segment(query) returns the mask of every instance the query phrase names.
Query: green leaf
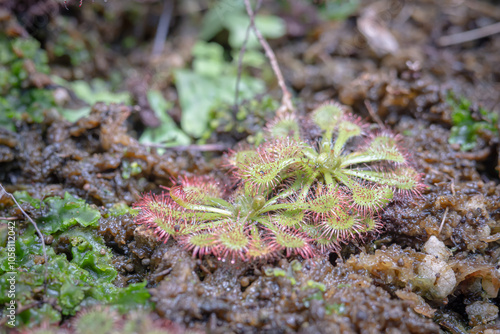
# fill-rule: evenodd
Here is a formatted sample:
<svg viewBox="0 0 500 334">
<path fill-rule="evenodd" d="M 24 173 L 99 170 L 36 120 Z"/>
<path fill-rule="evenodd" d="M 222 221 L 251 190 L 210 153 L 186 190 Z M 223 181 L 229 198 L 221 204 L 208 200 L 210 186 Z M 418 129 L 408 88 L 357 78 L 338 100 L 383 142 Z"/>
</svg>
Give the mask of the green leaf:
<svg viewBox="0 0 500 334">
<path fill-rule="evenodd" d="M 338 154 L 340 153 L 342 148 L 349 139 L 353 137 L 361 135 L 362 131 L 361 127 L 353 122 L 347 121 L 340 121 L 338 127 L 338 134 L 334 146 L 334 152 Z"/>
<path fill-rule="evenodd" d="M 401 166 L 393 170 L 388 171 L 384 172 L 372 171 L 359 171 L 352 169 L 347 169 L 343 170 L 343 174 L 354 176 L 366 180 L 380 184 L 389 186 L 394 187 L 401 190 L 415 190 L 418 186 L 419 177 L 417 171 L 410 167 Z"/>
<path fill-rule="evenodd" d="M 393 192 L 391 188 L 387 186 L 374 186 L 367 184 L 362 184 L 347 176 L 343 172 L 335 173 L 335 176 L 339 179 L 350 189 L 353 203 L 361 212 L 370 211 L 376 211 L 386 206 L 393 198 Z"/>
<path fill-rule="evenodd" d="M 12 48 L 15 54 L 20 56 L 22 58 L 31 59 L 35 57 L 37 52 L 40 48 L 40 43 L 36 40 L 31 38 L 27 39 L 21 38 L 15 38 L 12 43 Z"/>
<path fill-rule="evenodd" d="M 59 303 L 63 308 L 63 313 L 68 313 L 68 310 L 74 309 L 77 305 L 78 306 L 85 297 L 85 289 L 80 286 L 76 286 L 71 282 L 66 282 L 61 286 L 59 299 Z"/>
<path fill-rule="evenodd" d="M 15 191 L 13 195 L 20 204 L 24 203 L 28 203 L 36 209 L 40 209 L 41 204 L 43 207 L 43 203 L 41 200 L 32 198 L 27 191 Z"/>
<path fill-rule="evenodd" d="M 229 42 L 232 48 L 237 49 L 242 47 L 248 25 L 250 24 L 250 20 L 245 12 L 240 14 L 236 14 L 225 18 L 224 23 L 225 27 L 230 31 Z M 268 39 L 281 38 L 286 32 L 286 26 L 284 20 L 276 16 L 266 15 L 257 15 L 255 18 L 255 24 L 262 34 L 264 38 Z M 261 47 L 259 42 L 253 30 L 251 30 L 246 46 L 249 49 L 257 49 Z"/>
<path fill-rule="evenodd" d="M 87 271 L 90 276 L 97 280 L 105 281 L 110 283 L 117 277 L 117 271 L 111 264 L 111 258 L 110 251 L 104 245 L 102 238 L 95 235 L 89 231 L 85 231 L 80 228 L 74 228 L 62 233 L 59 237 L 59 239 L 63 239 L 68 238 L 72 246 L 71 251 L 73 257 L 71 262 L 78 265 L 81 268 Z"/>
<path fill-rule="evenodd" d="M 244 230 L 242 225 L 237 225 L 236 223 L 232 223 L 228 222 L 224 228 L 217 236 L 216 244 L 219 252 L 225 256 L 229 254 L 233 261 L 236 255 L 240 255 L 246 252 L 250 243 L 250 240 L 247 234 Z"/>
<path fill-rule="evenodd" d="M 305 211 L 301 208 L 299 209 L 293 209 L 285 210 L 276 214 L 272 216 L 272 220 L 283 226 L 296 227 L 300 225 L 304 219 Z M 292 202 L 291 204 L 290 202 L 291 206 L 293 206 Z"/>
<path fill-rule="evenodd" d="M 94 79 L 89 83 L 85 81 L 81 80 L 74 81 L 69 83 L 70 87 L 78 97 L 86 102 L 90 105 L 92 105 L 98 102 L 113 103 L 118 103 L 131 104 L 131 98 L 129 92 L 124 92 L 116 93 L 111 91 L 106 82 L 101 79 Z"/>
<path fill-rule="evenodd" d="M 145 282 L 131 284 L 125 288 L 117 289 L 115 293 L 111 295 L 109 302 L 110 305 L 116 305 L 121 314 L 131 310 L 136 308 L 141 305 L 143 306 L 147 304 L 151 296 L 146 287 L 148 281 L 143 281 Z"/>
<path fill-rule="evenodd" d="M 127 214 L 130 214 L 135 216 L 138 212 L 138 209 L 134 209 L 130 207 L 126 204 L 122 202 L 119 202 L 119 203 L 112 204 L 114 205 L 109 209 L 109 214 L 112 216 L 119 216 Z"/>
<path fill-rule="evenodd" d="M 257 68 L 259 68 L 263 67 L 266 63 L 266 58 L 262 51 L 258 50 L 246 50 L 243 56 L 242 63 L 243 66 L 249 66 Z M 238 63 L 236 63 L 239 58 L 239 50 L 234 50 L 232 53 L 233 61 L 236 65 Z"/>
<path fill-rule="evenodd" d="M 204 17 L 201 31 L 200 38 L 207 41 L 214 37 L 225 28 L 229 31 L 229 44 L 234 49 L 238 49 L 242 47 L 246 32 L 249 25 L 250 21 L 242 1 L 221 1 L 211 8 Z M 255 23 L 265 39 L 281 38 L 286 32 L 286 25 L 284 20 L 277 16 L 256 14 L 255 19 Z M 250 33 L 246 46 L 248 50 L 260 48 L 260 44 L 252 29 Z"/>
<path fill-rule="evenodd" d="M 200 39 L 209 40 L 213 38 L 219 32 L 224 28 L 224 22 L 227 17 L 235 15 L 239 15 L 245 11 L 243 1 L 234 1 L 216 1 L 213 7 L 211 7 L 207 13 L 203 17 L 202 26 L 200 30 Z"/>
<path fill-rule="evenodd" d="M 356 214 L 352 213 L 348 213 L 345 209 L 339 209 L 341 210 L 336 210 L 336 214 L 327 216 L 320 222 L 322 230 L 323 231 L 322 236 L 332 241 L 341 240 L 345 240 L 350 237 L 359 229 L 360 221 L 360 217 Z"/>
<path fill-rule="evenodd" d="M 92 226 L 97 227 L 99 218 L 101 217 L 100 212 L 89 205 L 83 200 L 74 197 L 70 194 L 66 192 L 63 199 L 56 197 L 51 197 L 44 200 L 44 202 L 49 208 L 49 214 L 39 219 L 41 223 L 39 226 L 44 233 L 51 234 L 57 231 L 62 231 L 66 230 L 71 226 L 78 224 L 85 227 L 88 226 Z"/>
<path fill-rule="evenodd" d="M 227 75 L 214 78 L 204 76 L 188 70 L 179 70 L 175 72 L 176 81 L 176 85 L 179 95 L 179 99 L 182 110 L 181 126 L 183 130 L 190 135 L 197 138 L 201 137 L 208 125 L 209 114 L 210 108 L 220 102 L 230 103 L 234 102 L 234 92 L 236 84 L 236 76 L 232 75 Z M 240 98 L 243 99 L 251 98 L 260 93 L 264 92 L 265 86 L 262 80 L 244 77 L 240 80 Z"/>
<path fill-rule="evenodd" d="M 55 310 L 49 303 L 45 303 L 39 308 L 33 307 L 20 313 L 16 319 L 16 327 L 20 326 L 22 323 L 37 324 L 44 323 L 42 322 L 49 323 L 59 323 L 61 320 L 61 313 Z"/>
<path fill-rule="evenodd" d="M 101 79 L 94 79 L 90 82 L 79 80 L 69 82 L 57 76 L 51 76 L 52 80 L 56 83 L 62 86 L 67 87 L 73 91 L 77 97 L 87 103 L 89 106 L 73 109 L 66 108 L 59 110 L 60 113 L 67 121 L 74 122 L 81 118 L 89 115 L 91 110 L 91 106 L 98 102 L 111 103 L 122 103 L 128 105 L 132 103 L 131 95 L 127 92 L 113 92 L 107 83 Z"/>
<path fill-rule="evenodd" d="M 90 114 L 91 110 L 91 106 L 87 106 L 77 109 L 70 109 L 68 108 L 60 109 L 59 112 L 63 118 L 64 118 L 70 122 L 75 122 L 79 119 L 85 117 L 86 117 Z"/>
<path fill-rule="evenodd" d="M 203 41 L 197 41 L 193 47 L 192 52 L 194 57 L 193 64 L 193 68 L 194 72 L 204 76 L 211 77 L 216 77 L 222 74 L 224 67 L 228 65 L 224 62 L 224 50 L 222 46 L 218 44 L 214 43 L 207 43 Z"/>
<path fill-rule="evenodd" d="M 324 2 L 324 6 L 320 7 L 320 15 L 326 20 L 344 20 L 346 19 L 357 11 L 360 5 L 360 0 L 331 0 Z"/>
<path fill-rule="evenodd" d="M 56 323 L 61 320 L 61 315 L 74 315 L 80 308 L 90 306 L 98 303 L 109 304 L 124 312 L 141 305 L 146 306 L 150 297 L 146 287 L 146 282 L 130 285 L 125 288 L 119 288 L 112 284 L 118 274 L 112 263 L 112 253 L 104 244 L 103 240 L 94 229 L 93 217 L 98 216 L 98 211 L 90 208 L 84 201 L 66 194 L 64 199 L 52 197 L 41 203 L 45 207 L 42 212 L 48 211 L 50 217 L 55 220 L 57 215 L 61 221 L 60 228 L 67 219 L 65 210 L 71 211 L 79 221 L 78 225 L 61 233 L 59 228 L 54 228 L 54 241 L 47 248 L 48 261 L 43 264 L 38 262 L 42 252 L 41 245 L 33 227 L 29 224 L 26 229 L 20 229 L 16 242 L 16 302 L 20 305 L 28 305 L 38 301 L 40 292 L 47 288 L 47 297 L 55 301 L 56 305 L 46 304 L 26 310 L 18 315 L 16 324 L 20 326 L 27 324 L 35 326 L 43 322 Z M 0 303 L 8 302 L 7 293 L 10 286 L 8 279 L 12 270 L 7 266 L 9 253 L 6 248 L 0 247 Z M 29 202 L 33 200 L 27 193 L 17 193 L 19 200 Z M 43 281 L 45 270 L 47 270 L 47 281 Z M 55 254 L 55 248 L 62 254 Z M 71 210 L 81 210 L 79 213 Z"/>
<path fill-rule="evenodd" d="M 299 121 L 295 115 L 288 114 L 278 117 L 271 122 L 270 122 L 268 126 L 267 131 L 271 137 L 277 139 L 292 138 L 297 141 L 300 141 L 300 126 Z"/>
<path fill-rule="evenodd" d="M 148 101 L 151 107 L 162 124 L 156 128 L 149 128 L 144 131 L 139 140 L 140 143 L 151 143 L 162 144 L 168 147 L 170 146 L 187 145 L 191 144 L 191 139 L 186 134 L 186 133 L 179 129 L 172 118 L 168 115 L 167 110 L 172 107 L 172 103 L 166 101 L 161 93 L 155 90 L 150 90 L 147 94 Z"/>
<path fill-rule="evenodd" d="M 398 164 L 402 164 L 406 162 L 406 158 L 397 147 L 393 137 L 382 135 L 374 138 L 367 149 L 361 152 L 354 152 L 342 158 L 341 166 L 346 167 L 350 165 L 372 162 L 379 161 L 390 161 Z"/>
</svg>

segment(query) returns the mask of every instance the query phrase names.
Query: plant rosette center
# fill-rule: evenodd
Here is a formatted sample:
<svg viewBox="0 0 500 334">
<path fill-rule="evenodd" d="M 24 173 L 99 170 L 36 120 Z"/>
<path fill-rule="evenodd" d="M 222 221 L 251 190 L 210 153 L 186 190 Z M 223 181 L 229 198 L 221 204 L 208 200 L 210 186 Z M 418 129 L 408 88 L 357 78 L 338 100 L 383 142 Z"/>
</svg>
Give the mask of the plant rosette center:
<svg viewBox="0 0 500 334">
<path fill-rule="evenodd" d="M 401 148 L 401 138 L 385 129 L 375 131 L 335 102 L 320 106 L 309 115 L 312 122 L 322 132 L 319 142 L 313 145 L 302 139 L 300 135 L 305 132 L 295 115 L 281 116 L 267 124 L 267 141 L 256 147 L 242 149 L 228 153 L 227 162 L 240 185 L 233 193 L 228 195 L 228 190 L 210 177 L 183 178 L 167 192 L 160 195 L 146 194 L 135 206 L 139 211 L 137 223 L 146 225 L 155 230 L 160 240 L 166 241 L 172 236 L 196 256 L 212 254 L 221 259 L 234 259 L 251 260 L 273 257 L 282 253 L 286 256 L 299 255 L 306 258 L 339 250 L 342 244 L 361 239 L 368 233 L 376 233 L 382 228 L 378 215 L 394 198 L 403 199 L 418 196 L 422 186 L 420 175 L 409 163 L 408 153 Z"/>
</svg>

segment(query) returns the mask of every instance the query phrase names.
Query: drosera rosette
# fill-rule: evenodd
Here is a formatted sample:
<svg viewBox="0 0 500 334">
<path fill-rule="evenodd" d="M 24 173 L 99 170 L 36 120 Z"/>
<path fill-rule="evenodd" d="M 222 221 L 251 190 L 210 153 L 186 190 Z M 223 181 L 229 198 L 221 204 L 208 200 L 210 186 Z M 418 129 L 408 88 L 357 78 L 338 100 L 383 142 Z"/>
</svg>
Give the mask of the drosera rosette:
<svg viewBox="0 0 500 334">
<path fill-rule="evenodd" d="M 209 187 L 206 183 L 214 182 L 206 178 L 189 179 L 184 177 L 178 185 L 171 187 L 168 192 L 161 195 L 146 194 L 135 206 L 141 210 L 137 218 L 137 223 L 146 225 L 154 229 L 159 239 L 165 241 L 172 237 L 177 240 L 187 250 L 192 251 L 194 257 L 212 254 L 221 260 L 229 260 L 234 263 L 238 260 L 261 259 L 267 259 L 276 256 L 281 250 L 285 250 L 289 253 L 295 253 L 308 257 L 313 256 L 311 240 L 306 236 L 302 236 L 304 242 L 298 246 L 298 238 L 302 232 L 295 229 L 282 227 L 272 219 L 271 213 L 278 209 L 291 209 L 296 203 L 280 203 L 270 194 L 264 196 L 257 193 L 255 188 L 242 186 L 229 198 L 213 197 L 208 192 L 204 193 L 200 191 Z"/>
<path fill-rule="evenodd" d="M 163 195 L 146 194 L 135 206 L 141 210 L 136 222 L 154 228 L 160 239 L 166 240 L 171 236 L 196 256 L 211 254 L 222 260 L 252 260 L 273 258 L 277 255 L 311 257 L 340 249 L 341 245 L 352 240 L 361 240 L 369 233 L 377 233 L 382 227 L 378 214 L 396 197 L 405 199 L 418 195 L 422 187 L 419 174 L 410 163 L 409 154 L 402 149 L 400 144 L 401 138 L 384 129 L 376 131 L 371 130 L 369 125 L 347 111 L 340 104 L 330 103 L 319 107 L 310 114 L 306 122 L 310 128 L 315 126 L 320 136 L 316 142 L 300 138 L 305 132 L 297 115 L 281 115 L 266 126 L 267 141 L 257 147 L 241 147 L 228 154 L 226 163 L 236 180 L 236 189 L 229 195 L 226 188 L 209 177 L 182 178 Z"/>
</svg>

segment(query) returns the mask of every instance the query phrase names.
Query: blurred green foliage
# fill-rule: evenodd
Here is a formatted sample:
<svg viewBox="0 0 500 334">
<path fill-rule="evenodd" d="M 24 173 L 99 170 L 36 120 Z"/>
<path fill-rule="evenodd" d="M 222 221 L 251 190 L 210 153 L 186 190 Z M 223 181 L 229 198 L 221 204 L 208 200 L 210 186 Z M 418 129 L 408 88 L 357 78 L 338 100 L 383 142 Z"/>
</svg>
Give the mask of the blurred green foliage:
<svg viewBox="0 0 500 334">
<path fill-rule="evenodd" d="M 339 21 L 347 19 L 350 16 L 357 12 L 358 9 L 361 4 L 361 0 L 330 0 L 326 1 L 321 1 L 319 8 L 319 12 L 322 17 L 327 20 L 339 20 Z"/>
<path fill-rule="evenodd" d="M 208 127 L 202 136 L 202 140 L 207 140 L 212 135 L 214 131 L 218 132 L 233 133 L 236 138 L 245 136 L 247 140 L 250 144 L 258 145 L 264 141 L 264 127 L 268 120 L 273 118 L 276 110 L 280 104 L 270 96 L 265 96 L 261 98 L 255 98 L 241 102 L 237 109 L 232 103 L 222 103 L 216 104 L 210 109 Z"/>
<path fill-rule="evenodd" d="M 214 43 L 207 43 L 202 41 L 198 41 L 193 48 L 193 69 L 182 69 L 175 72 L 176 85 L 179 96 L 179 100 L 182 110 L 181 126 L 184 131 L 195 138 L 200 138 L 207 129 L 210 109 L 221 102 L 230 103 L 234 103 L 235 97 L 235 90 L 237 78 L 237 69 L 236 60 L 231 63 L 224 60 L 224 51 L 221 45 Z M 239 85 L 239 97 L 242 99 L 249 99 L 256 95 L 264 92 L 265 84 L 261 79 L 253 78 L 247 75 L 242 75 Z"/>
<path fill-rule="evenodd" d="M 60 113 L 67 121 L 74 122 L 81 118 L 89 115 L 91 110 L 92 105 L 98 102 L 111 103 L 122 103 L 128 105 L 132 104 L 132 100 L 131 95 L 127 92 L 114 92 L 106 81 L 99 78 L 95 78 L 89 82 L 82 80 L 77 80 L 70 82 L 66 81 L 59 77 L 53 76 L 52 79 L 55 83 L 67 88 L 73 92 L 75 96 L 87 104 L 80 108 L 75 109 L 65 108 L 59 108 Z"/>
<path fill-rule="evenodd" d="M 174 105 L 170 102 L 166 101 L 161 92 L 154 90 L 150 90 L 147 94 L 147 98 L 150 105 L 156 116 L 160 121 L 160 126 L 156 128 L 148 128 L 144 131 L 139 139 L 139 143 L 148 144 L 152 143 L 165 145 L 165 147 L 183 145 L 189 145 L 191 141 L 190 137 L 185 132 L 178 128 L 178 127 L 174 121 L 167 112 Z M 159 149 L 157 153 L 162 154 L 163 149 Z"/>
<path fill-rule="evenodd" d="M 126 204 L 122 202 L 118 202 L 120 203 L 115 203 L 110 209 L 109 207 L 108 213 L 103 217 L 116 216 L 114 217 L 119 216 L 127 214 L 130 214 L 134 216 L 138 213 L 138 209 L 134 209 L 130 207 Z"/>
<path fill-rule="evenodd" d="M 200 32 L 200 39 L 208 41 L 213 38 L 224 29 L 229 32 L 229 45 L 234 49 L 238 49 L 242 47 L 244 42 L 247 29 L 250 23 L 250 20 L 246 12 L 243 1 L 235 1 L 231 2 L 225 1 L 220 1 L 220 3 L 210 9 L 204 16 Z M 264 38 L 269 39 L 279 38 L 285 35 L 286 31 L 286 25 L 284 20 L 277 16 L 261 14 L 255 15 L 255 24 L 262 34 Z M 251 30 L 245 47 L 249 50 L 260 49 L 260 44 L 254 32 Z"/>
<path fill-rule="evenodd" d="M 478 109 L 478 113 L 474 114 L 471 109 L 472 105 L 471 101 L 463 97 L 458 98 L 452 93 L 448 93 L 447 101 L 452 108 L 452 113 L 451 115 L 453 127 L 452 126 L 449 141 L 450 144 L 459 144 L 462 151 L 468 151 L 476 147 L 478 136 L 479 136 L 486 131 L 489 131 L 495 135 L 499 134 L 497 126 L 498 120 L 498 114 L 494 112 L 489 112 L 480 106 Z"/>
<path fill-rule="evenodd" d="M 136 162 L 135 161 L 131 163 L 129 161 L 125 160 L 122 163 L 122 172 L 121 174 L 123 179 L 127 180 L 128 179 L 132 176 L 139 175 L 142 171 L 142 169 L 140 165 Z"/>
<path fill-rule="evenodd" d="M 44 114 L 48 109 L 57 110 L 63 117 L 72 122 L 89 114 L 93 104 L 97 102 L 131 104 L 132 100 L 128 92 L 114 93 L 103 79 L 94 79 L 90 83 L 80 80 L 69 82 L 55 76 L 51 78 L 53 82 L 73 91 L 77 97 L 89 105 L 76 109 L 61 108 L 56 105 L 52 90 L 44 88 L 36 88 L 33 83 L 33 77 L 40 75 L 50 75 L 50 69 L 46 51 L 42 49 L 40 43 L 32 37 L 22 38 L 8 38 L 0 32 L 0 126 L 15 132 L 14 120 L 26 120 L 30 122 L 43 122 Z M 72 39 L 68 39 L 67 43 L 57 44 L 53 52 L 71 53 L 71 48 L 66 50 Z M 82 58 L 78 58 L 74 61 L 80 62 Z"/>
<path fill-rule="evenodd" d="M 193 60 L 192 65 L 192 70 L 186 69 L 176 71 L 175 75 L 180 104 L 183 112 L 181 122 L 182 129 L 194 138 L 207 137 L 207 132 L 215 128 L 208 124 L 214 113 L 210 112 L 223 105 L 234 105 L 235 99 L 239 52 L 244 43 L 250 20 L 245 10 L 243 1 L 219 1 L 204 15 L 200 31 L 199 40 L 192 49 Z M 266 62 L 265 56 L 261 50 L 261 46 L 251 29 L 245 47 L 245 53 L 242 61 L 243 71 L 239 85 L 239 100 L 246 99 L 251 99 L 265 91 L 265 84 L 263 80 L 249 75 L 244 69 L 253 68 L 261 69 Z M 283 37 L 286 31 L 286 26 L 284 20 L 276 16 L 271 15 L 257 14 L 254 21 L 264 37 L 270 39 Z M 209 42 L 224 30 L 228 32 L 228 43 L 231 50 L 225 50 L 222 45 L 214 42 Z M 264 73 L 261 77 L 265 77 Z"/>
<path fill-rule="evenodd" d="M 43 213 L 37 220 L 37 224 L 47 240 L 53 239 L 47 247 L 48 262 L 44 264 L 42 248 L 34 228 L 31 224 L 16 227 L 17 234 L 15 243 L 16 265 L 16 301 L 18 305 L 34 305 L 16 316 L 17 325 L 27 324 L 33 326 L 45 321 L 52 323 L 60 321 L 63 316 L 74 315 L 80 308 L 98 304 L 106 304 L 124 312 L 147 304 L 150 296 L 145 286 L 146 282 L 134 284 L 124 288 L 119 288 L 112 283 L 118 274 L 112 263 L 113 258 L 110 249 L 106 247 L 102 238 L 96 231 L 101 215 L 96 208 L 87 204 L 83 200 L 66 193 L 64 198 L 50 197 L 42 201 L 34 199 L 26 192 L 15 192 L 15 197 L 21 203 L 26 203 Z M 10 271 L 6 248 L 2 247 L 0 251 L 0 304 L 9 302 L 6 292 L 9 286 Z M 46 269 L 47 271 L 46 291 L 41 302 L 40 298 L 45 288 L 44 279 Z M 6 234 L 0 233 L 2 246 L 6 244 Z M 7 226 L 0 223 L 0 230 Z"/>
<path fill-rule="evenodd" d="M 51 91 L 34 87 L 30 79 L 34 72 L 47 75 L 49 72 L 48 62 L 46 53 L 41 48 L 39 42 L 32 38 L 22 38 L 10 39 L 0 32 L 0 126 L 4 127 L 10 130 L 15 131 L 14 120 L 19 119 L 27 119 L 28 121 L 41 122 L 43 118 L 44 111 L 55 106 L 54 98 Z"/>
<path fill-rule="evenodd" d="M 46 49 L 50 50 L 54 56 L 59 58 L 66 57 L 69 59 L 71 65 L 77 67 L 92 60 L 92 56 L 85 43 L 91 43 L 96 44 L 98 43 L 96 38 L 89 38 L 83 39 L 79 32 L 76 20 L 63 16 L 57 16 L 55 19 L 55 31 L 52 33 L 57 34 L 57 38 L 50 39 Z"/>
</svg>

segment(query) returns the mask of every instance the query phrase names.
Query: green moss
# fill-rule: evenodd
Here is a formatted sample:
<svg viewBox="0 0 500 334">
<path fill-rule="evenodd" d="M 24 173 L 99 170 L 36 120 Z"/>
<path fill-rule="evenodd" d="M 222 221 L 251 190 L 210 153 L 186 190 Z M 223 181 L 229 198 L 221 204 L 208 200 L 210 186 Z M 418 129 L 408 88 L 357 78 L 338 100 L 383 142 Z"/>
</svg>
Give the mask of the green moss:
<svg viewBox="0 0 500 334">
<path fill-rule="evenodd" d="M 72 66 L 78 66 L 84 63 L 91 61 L 91 55 L 85 44 L 84 40 L 78 36 L 72 35 L 68 32 L 78 30 L 76 22 L 62 16 L 56 18 L 56 24 L 58 28 L 58 34 L 51 47 L 54 56 L 59 57 L 65 56 L 69 58 Z"/>
<path fill-rule="evenodd" d="M 136 215 L 137 215 L 138 211 L 137 209 L 133 209 L 126 204 L 121 202 L 113 205 L 109 210 L 109 214 L 106 214 L 105 217 L 108 217 L 109 215 L 114 216 L 119 216 L 127 214 Z"/>
<path fill-rule="evenodd" d="M 326 312 L 327 314 L 331 314 L 333 313 L 339 315 L 340 315 L 344 314 L 346 309 L 345 304 L 341 303 L 335 303 L 333 304 L 328 304 L 325 306 Z"/>
<path fill-rule="evenodd" d="M 312 280 L 308 280 L 306 284 L 306 288 L 315 289 L 317 289 L 321 291 L 321 292 L 325 292 L 326 290 L 326 286 L 322 283 L 317 282 Z"/>
<path fill-rule="evenodd" d="M 448 95 L 447 101 L 453 110 L 451 115 L 453 126 L 450 133 L 449 142 L 451 144 L 459 144 L 462 151 L 468 151 L 476 147 L 478 138 L 487 131 L 488 131 L 497 136 L 498 132 L 497 124 L 498 122 L 498 114 L 494 112 L 489 112 L 483 108 L 479 107 L 477 113 L 472 112 L 472 102 L 464 97 L 458 98 L 451 92 Z"/>
<path fill-rule="evenodd" d="M 135 161 L 130 163 L 130 162 L 126 161 L 126 160 L 122 162 L 122 176 L 124 179 L 128 179 L 132 176 L 139 175 L 142 171 L 142 169 L 140 165 L 136 162 Z"/>
<path fill-rule="evenodd" d="M 77 198 L 66 192 L 63 199 L 56 197 L 50 197 L 41 202 L 34 199 L 25 192 L 17 192 L 13 194 L 20 203 L 26 202 L 29 203 L 38 209 L 47 209 L 49 213 L 39 219 L 40 229 L 47 234 L 52 234 L 58 231 L 65 231 L 70 227 L 77 224 L 84 227 L 90 226 L 97 227 L 98 225 L 98 221 L 101 216 L 98 210 L 85 203 L 84 200 Z"/>
<path fill-rule="evenodd" d="M 47 263 L 44 264 L 42 248 L 33 226 L 22 224 L 16 227 L 17 234 L 15 244 L 16 302 L 20 305 L 36 305 L 20 313 L 16 319 L 18 326 L 29 324 L 31 326 L 45 322 L 54 323 L 60 321 L 62 316 L 73 315 L 83 307 L 99 304 L 105 304 L 124 312 L 147 304 L 150 296 L 144 283 L 132 284 L 124 288 L 119 288 L 112 283 L 119 274 L 112 263 L 113 259 L 112 251 L 105 244 L 97 229 L 101 215 L 97 209 L 89 205 L 83 200 L 66 193 L 64 198 L 50 197 L 42 201 L 34 199 L 25 192 L 16 192 L 15 196 L 19 202 L 28 204 L 43 213 L 36 221 L 43 234 L 51 236 L 53 240 L 47 247 Z M 6 248 L 0 248 L 0 303 L 10 302 L 6 293 L 10 285 L 7 280 L 13 270 L 9 267 L 8 254 Z M 55 301 L 54 303 L 39 302 L 41 294 Z M 45 271 L 47 272 L 47 279 L 44 283 Z"/>
<path fill-rule="evenodd" d="M 51 91 L 34 87 L 30 80 L 29 68 L 34 69 L 35 73 L 46 74 L 50 72 L 46 52 L 40 48 L 40 43 L 32 38 L 22 38 L 10 39 L 0 32 L 0 126 L 15 131 L 14 121 L 17 119 L 25 119 L 29 121 L 38 122 L 42 122 L 44 111 L 55 106 L 55 102 Z"/>
</svg>

